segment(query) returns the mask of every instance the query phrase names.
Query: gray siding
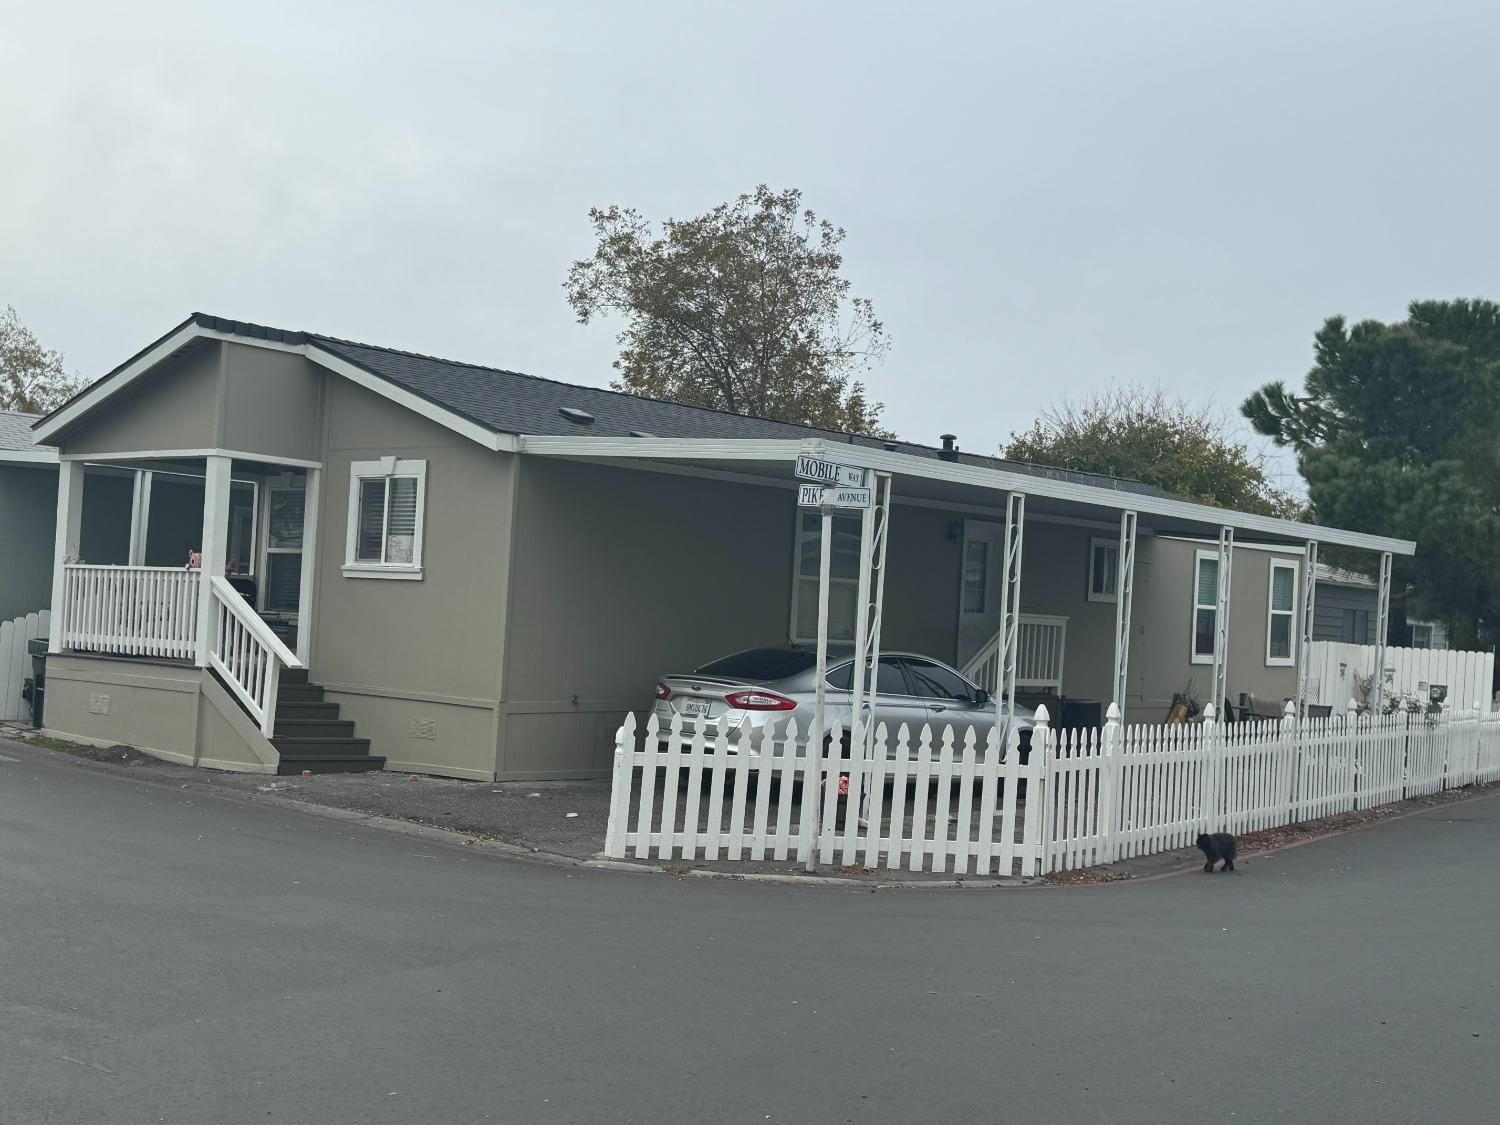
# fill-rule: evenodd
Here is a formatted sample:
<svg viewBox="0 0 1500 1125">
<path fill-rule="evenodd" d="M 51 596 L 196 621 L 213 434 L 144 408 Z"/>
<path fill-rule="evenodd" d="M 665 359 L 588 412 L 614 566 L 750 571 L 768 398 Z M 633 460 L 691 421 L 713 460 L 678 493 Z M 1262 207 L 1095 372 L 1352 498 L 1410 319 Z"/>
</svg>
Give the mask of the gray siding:
<svg viewBox="0 0 1500 1125">
<path fill-rule="evenodd" d="M 0 464 L 0 622 L 50 607 L 52 585 L 57 478 L 56 467 Z"/>
<path fill-rule="evenodd" d="M 1378 619 L 1378 599 L 1376 590 L 1317 583 L 1314 601 L 1314 640 L 1321 640 L 1374 645 Z M 1346 611 L 1363 611 L 1366 616 L 1365 636 L 1345 636 Z"/>
<path fill-rule="evenodd" d="M 313 607 L 313 674 L 392 767 L 487 779 L 495 777 L 501 651 L 512 528 L 513 455 L 499 455 L 343 379 L 330 378 L 323 447 L 325 468 Z M 423 569 L 421 581 L 344 576 L 351 462 L 389 455 L 427 460 Z M 548 641 L 559 644 L 566 633 L 556 633 Z"/>
<path fill-rule="evenodd" d="M 222 404 L 219 392 L 221 381 L 221 345 L 213 341 L 198 341 L 177 357 L 162 365 L 158 372 L 143 377 L 108 405 L 65 433 L 63 452 L 90 454 L 126 453 L 173 449 L 203 449 L 219 445 Z"/>
</svg>

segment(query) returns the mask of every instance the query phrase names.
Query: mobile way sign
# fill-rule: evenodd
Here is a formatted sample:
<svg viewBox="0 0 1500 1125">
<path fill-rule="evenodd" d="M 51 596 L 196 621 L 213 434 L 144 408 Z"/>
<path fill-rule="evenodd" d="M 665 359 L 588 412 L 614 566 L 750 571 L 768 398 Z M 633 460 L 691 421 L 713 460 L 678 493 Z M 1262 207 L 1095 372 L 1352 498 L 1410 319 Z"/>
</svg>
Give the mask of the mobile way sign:
<svg viewBox="0 0 1500 1125">
<path fill-rule="evenodd" d="M 865 483 L 865 469 L 842 464 L 805 455 L 798 455 L 795 474 L 798 478 L 826 485 L 842 486 L 850 488 L 861 488 Z"/>
<path fill-rule="evenodd" d="M 873 490 L 869 488 L 828 487 L 812 484 L 800 484 L 799 488 L 798 503 L 800 507 L 810 508 L 869 509 L 873 502 Z"/>
</svg>

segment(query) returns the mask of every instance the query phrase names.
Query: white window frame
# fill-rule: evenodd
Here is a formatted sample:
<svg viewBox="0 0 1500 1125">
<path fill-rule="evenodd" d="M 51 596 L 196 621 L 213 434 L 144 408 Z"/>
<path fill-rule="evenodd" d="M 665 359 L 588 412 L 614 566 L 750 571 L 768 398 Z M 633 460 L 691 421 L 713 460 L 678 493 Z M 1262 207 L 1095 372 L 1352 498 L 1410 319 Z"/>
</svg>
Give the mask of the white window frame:
<svg viewBox="0 0 1500 1125">
<path fill-rule="evenodd" d="M 350 485 L 346 537 L 346 554 L 342 572 L 345 577 L 420 580 L 423 576 L 423 549 L 425 526 L 425 485 L 427 462 L 387 456 L 375 461 L 356 461 L 350 463 Z M 411 563 L 393 564 L 357 560 L 360 491 L 362 482 L 380 478 L 387 481 L 393 478 L 415 478 L 417 482 L 416 512 Z M 389 501 L 387 497 L 386 519 L 389 520 Z"/>
<path fill-rule="evenodd" d="M 1119 540 L 1105 537 L 1091 537 L 1089 541 L 1089 551 L 1087 601 L 1115 604 L 1118 600 L 1118 592 L 1120 575 Z M 1101 547 L 1114 551 L 1116 558 L 1115 574 L 1116 590 L 1112 593 L 1097 593 L 1095 589 L 1095 580 L 1097 552 Z"/>
<path fill-rule="evenodd" d="M 817 574 L 803 576 L 800 570 L 803 546 L 808 542 L 819 542 L 822 516 L 817 510 L 799 508 L 795 518 L 793 548 L 791 563 L 792 583 L 790 606 L 789 637 L 793 644 L 817 644 L 816 634 L 810 637 L 798 635 L 799 608 L 802 579 L 807 577 L 816 579 Z M 858 580 L 837 578 L 830 575 L 830 591 L 834 585 L 858 586 Z M 817 518 L 812 522 L 812 530 L 804 530 L 804 514 L 809 514 Z M 835 639 L 830 630 L 830 643 L 841 644 L 848 643 L 840 639 Z M 844 519 L 858 518 L 847 513 L 842 513 Z M 835 514 L 833 518 L 835 524 L 841 518 L 841 514 Z"/>
<path fill-rule="evenodd" d="M 1299 564 L 1294 560 L 1282 558 L 1272 558 L 1268 568 L 1268 585 L 1265 660 L 1266 667 L 1294 667 L 1298 646 L 1295 624 L 1297 616 L 1298 596 L 1298 576 Z M 1289 610 L 1275 610 L 1274 603 L 1275 573 L 1279 568 L 1292 571 L 1292 604 Z M 1272 633 L 1272 622 L 1277 615 L 1289 618 L 1288 635 L 1288 655 L 1284 657 L 1273 657 L 1271 653 Z"/>
<path fill-rule="evenodd" d="M 1199 610 L 1210 609 L 1215 612 L 1215 638 L 1220 624 L 1217 620 L 1218 604 L 1217 593 L 1219 580 L 1216 574 L 1214 602 L 1202 605 L 1198 600 L 1199 581 L 1202 561 L 1209 560 L 1218 563 L 1219 556 L 1217 551 L 1199 550 L 1195 552 L 1191 577 L 1189 635 L 1190 664 L 1199 665 L 1213 665 L 1214 655 L 1212 649 L 1207 654 L 1199 654 L 1196 650 L 1196 622 Z"/>
<path fill-rule="evenodd" d="M 1435 630 L 1432 624 L 1427 622 L 1411 622 L 1411 648 L 1420 649 L 1432 650 Z M 1417 638 L 1419 630 L 1426 630 L 1426 642 L 1419 644 Z"/>
</svg>

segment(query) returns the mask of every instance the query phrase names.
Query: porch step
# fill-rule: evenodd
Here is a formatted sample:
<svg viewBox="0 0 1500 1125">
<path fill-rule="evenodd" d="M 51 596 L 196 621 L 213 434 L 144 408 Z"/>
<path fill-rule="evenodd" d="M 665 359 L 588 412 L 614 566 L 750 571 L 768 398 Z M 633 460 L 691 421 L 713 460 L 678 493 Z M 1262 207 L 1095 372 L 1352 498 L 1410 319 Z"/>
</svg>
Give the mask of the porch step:
<svg viewBox="0 0 1500 1125">
<path fill-rule="evenodd" d="M 366 754 L 310 756 L 289 756 L 282 753 L 277 770 L 278 775 L 297 775 L 307 771 L 314 773 L 348 773 L 378 771 L 384 768 L 385 758 Z"/>
<path fill-rule="evenodd" d="M 275 738 L 353 739 L 354 735 L 354 721 L 337 718 L 338 704 L 321 704 L 331 709 L 330 715 L 306 718 L 285 716 L 279 708 L 275 724 Z"/>
<path fill-rule="evenodd" d="M 297 669 L 283 668 L 280 673 L 279 683 L 283 686 L 304 685 L 309 684 L 309 674 L 306 668 Z"/>
<path fill-rule="evenodd" d="M 283 698 L 279 698 L 276 714 L 276 722 L 278 729 L 284 722 L 294 722 L 338 719 L 340 708 L 339 704 L 334 702 L 323 702 L 287 701 Z"/>
<path fill-rule="evenodd" d="M 324 697 L 324 689 L 320 686 L 307 683 L 289 683 L 282 681 L 278 689 L 278 708 L 281 703 L 323 702 Z"/>
</svg>

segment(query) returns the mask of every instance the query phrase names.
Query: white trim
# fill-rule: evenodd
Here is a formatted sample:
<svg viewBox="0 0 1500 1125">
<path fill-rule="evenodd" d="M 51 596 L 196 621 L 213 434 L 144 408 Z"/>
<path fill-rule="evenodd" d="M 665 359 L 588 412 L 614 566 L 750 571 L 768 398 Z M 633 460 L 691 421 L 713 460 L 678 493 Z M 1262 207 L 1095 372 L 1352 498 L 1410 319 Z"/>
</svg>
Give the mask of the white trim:
<svg viewBox="0 0 1500 1125">
<path fill-rule="evenodd" d="M 1314 525 L 1223 509 L 1183 500 L 1077 483 L 839 442 L 834 439 L 784 440 L 776 439 L 683 439 L 521 435 L 518 451 L 543 456 L 610 458 L 653 458 L 674 457 L 699 460 L 793 460 L 802 453 L 896 474 L 974 486 L 997 491 L 1016 492 L 1210 525 L 1224 526 L 1292 539 L 1286 549 L 1303 542 Z M 1321 542 L 1408 555 L 1415 554 L 1415 542 L 1324 527 L 1316 528 Z"/>
<path fill-rule="evenodd" d="M 55 449 L 32 449 L 30 450 L 0 450 L 0 463 L 33 464 L 46 464 L 55 465 L 59 463 L 60 457 Z"/>
<path fill-rule="evenodd" d="M 300 551 L 300 576 L 297 621 L 297 657 L 306 667 L 311 663 L 311 637 L 314 620 L 312 609 L 316 573 L 323 477 L 322 469 L 309 469 L 303 483 L 302 545 Z M 270 552 L 269 537 L 267 534 L 266 547 L 267 565 L 265 587 L 269 588 L 270 571 L 269 564 Z M 282 548 L 276 553 L 290 553 L 289 549 Z M 268 488 L 268 510 L 270 492 Z"/>
<path fill-rule="evenodd" d="M 60 460 L 65 461 L 80 460 L 95 463 L 123 462 L 140 460 L 185 459 L 207 458 L 212 456 L 227 457 L 233 460 L 256 462 L 294 468 L 322 468 L 322 462 L 219 448 L 199 448 L 195 449 L 155 450 L 119 452 L 62 454 Z M 196 475 L 190 473 L 178 475 Z"/>
<path fill-rule="evenodd" d="M 1293 627 L 1295 623 L 1299 588 L 1298 572 L 1300 568 L 1296 560 L 1284 558 L 1278 559 L 1272 558 L 1268 567 L 1268 590 L 1265 659 L 1266 667 L 1290 667 L 1295 665 L 1295 655 L 1296 647 Z M 1292 573 L 1292 605 L 1288 611 L 1274 610 L 1274 584 L 1275 574 L 1278 569 L 1289 569 Z M 1271 624 L 1277 614 L 1288 618 L 1288 653 L 1285 658 L 1273 657 L 1270 650 L 1272 638 Z"/>
<path fill-rule="evenodd" d="M 445 409 L 414 393 L 326 351 L 313 344 L 307 344 L 304 353 L 308 359 L 383 397 L 388 399 L 493 451 L 517 451 L 520 443 L 514 435 L 502 434 Z"/>
<path fill-rule="evenodd" d="M 1117 602 L 1120 579 L 1120 566 L 1121 560 L 1119 554 L 1120 540 L 1101 537 L 1090 537 L 1089 546 L 1087 600 L 1091 602 L 1113 604 Z M 1095 592 L 1095 569 L 1096 551 L 1101 548 L 1112 550 L 1116 553 L 1115 570 L 1116 592 L 1112 594 Z"/>
<path fill-rule="evenodd" d="M 345 577 L 370 577 L 420 579 L 423 574 L 423 549 L 425 529 L 425 502 L 427 461 L 388 456 L 375 461 L 352 461 L 349 467 L 349 497 L 346 527 L 346 546 L 345 559 L 341 570 Z M 386 481 L 388 490 L 390 479 L 416 478 L 417 483 L 412 552 L 412 561 L 408 564 L 362 561 L 357 558 L 359 509 L 361 485 L 366 480 L 378 479 Z M 381 559 L 386 558 L 385 541 L 388 530 L 390 508 L 388 494 L 383 517 Z"/>
<path fill-rule="evenodd" d="M 1196 621 L 1198 613 L 1201 609 L 1212 609 L 1215 613 L 1215 636 L 1217 636 L 1218 623 L 1217 619 L 1218 607 L 1217 594 L 1212 604 L 1201 604 L 1198 599 L 1201 564 L 1203 560 L 1211 560 L 1217 563 L 1219 556 L 1217 550 L 1197 550 L 1194 555 L 1191 588 L 1190 638 L 1189 643 L 1190 663 L 1197 665 L 1212 665 L 1214 661 L 1214 652 L 1212 648 L 1206 654 L 1199 654 L 1196 649 Z"/>
</svg>

